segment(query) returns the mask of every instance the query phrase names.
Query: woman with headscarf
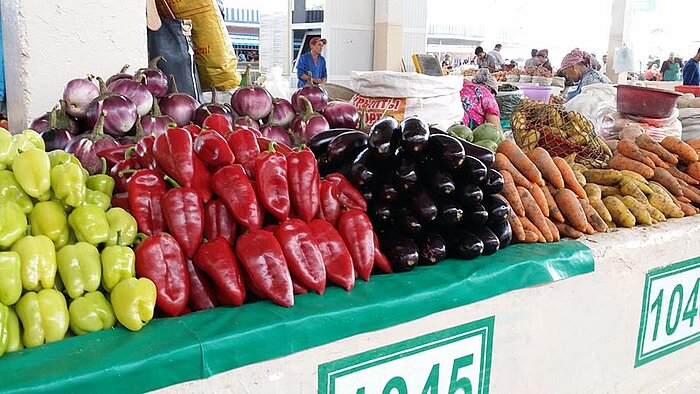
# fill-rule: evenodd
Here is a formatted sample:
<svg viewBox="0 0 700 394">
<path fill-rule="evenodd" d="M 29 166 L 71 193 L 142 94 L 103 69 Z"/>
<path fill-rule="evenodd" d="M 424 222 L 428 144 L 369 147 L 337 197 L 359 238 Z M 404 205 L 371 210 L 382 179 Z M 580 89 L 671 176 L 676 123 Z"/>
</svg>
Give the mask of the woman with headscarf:
<svg viewBox="0 0 700 394">
<path fill-rule="evenodd" d="M 606 75 L 599 71 L 592 68 L 592 61 L 589 53 L 575 49 L 564 57 L 561 66 L 561 70 L 565 77 L 575 83 L 578 83 L 576 89 L 568 93 L 568 100 L 581 93 L 581 89 L 585 86 L 601 83 L 608 84 L 612 83 Z"/>
<path fill-rule="evenodd" d="M 461 93 L 461 98 L 464 111 L 463 123 L 472 129 L 484 123 L 490 123 L 496 126 L 500 129 L 500 111 L 495 98 L 498 89 L 498 85 L 495 79 L 491 74 L 488 69 L 482 68 L 476 73 L 471 82 L 465 79 Z"/>
</svg>

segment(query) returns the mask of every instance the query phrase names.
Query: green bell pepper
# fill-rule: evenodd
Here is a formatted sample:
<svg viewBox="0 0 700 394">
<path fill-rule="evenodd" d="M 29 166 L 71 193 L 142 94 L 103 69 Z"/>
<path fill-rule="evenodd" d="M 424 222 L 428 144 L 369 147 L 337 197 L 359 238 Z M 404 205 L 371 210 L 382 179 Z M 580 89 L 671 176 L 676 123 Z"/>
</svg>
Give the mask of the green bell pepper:
<svg viewBox="0 0 700 394">
<path fill-rule="evenodd" d="M 26 236 L 15 243 L 12 247 L 12 251 L 19 253 L 21 264 L 21 277 L 24 290 L 33 291 L 39 289 L 49 289 L 54 286 L 57 269 L 55 247 L 51 239 L 44 235 Z"/>
<path fill-rule="evenodd" d="M 116 319 L 111 305 L 101 292 L 89 292 L 83 296 L 74 300 L 70 305 L 69 309 L 70 321 L 70 328 L 73 333 L 77 335 L 82 335 L 112 328 L 116 324 Z"/>
<path fill-rule="evenodd" d="M 8 306 L 13 305 L 18 301 L 22 293 L 21 266 L 20 256 L 15 252 L 8 251 L 10 252 L 0 252 L 0 303 Z"/>
<path fill-rule="evenodd" d="M 23 237 L 24 237 L 27 231 L 27 218 L 18 205 L 12 202 L 8 202 L 0 205 L 0 248 L 8 248 Z"/>
<path fill-rule="evenodd" d="M 110 296 L 110 299 L 117 319 L 123 326 L 132 331 L 138 331 L 153 318 L 156 299 L 156 286 L 152 281 L 146 278 L 129 278 L 118 283 L 114 288 Z"/>
<path fill-rule="evenodd" d="M 99 288 L 101 281 L 101 269 L 100 254 L 96 247 L 86 242 L 79 242 L 74 245 L 67 245 L 62 248 L 56 253 L 56 257 L 59 273 L 66 290 L 70 298 L 75 299 L 81 296 L 86 292 L 91 292 L 95 291 Z"/>
<path fill-rule="evenodd" d="M 15 308 L 24 330 L 23 335 L 23 342 L 26 347 L 34 347 L 39 346 L 45 343 L 55 342 L 63 339 L 68 331 L 69 325 L 69 313 L 64 295 L 56 290 L 52 289 L 44 289 L 39 292 L 28 292 L 20 299 Z"/>
<path fill-rule="evenodd" d="M 56 249 L 60 249 L 68 243 L 70 233 L 70 229 L 68 225 L 68 218 L 61 203 L 57 201 L 47 201 L 37 203 L 34 209 L 29 215 L 29 224 L 32 235 L 44 235 L 53 241 Z"/>
<path fill-rule="evenodd" d="M 10 308 L 1 303 L 0 304 L 0 358 L 7 350 L 9 339 L 9 313 Z"/>
<path fill-rule="evenodd" d="M 22 209 L 23 214 L 29 214 L 33 208 L 33 204 L 29 195 L 25 193 L 25 192 L 17 181 L 12 171 L 6 170 L 0 170 L 0 204 L 8 202 L 14 202 Z M 2 143 L 0 140 L 0 146 Z"/>
<path fill-rule="evenodd" d="M 49 158 L 45 151 L 34 148 L 19 154 L 15 159 L 12 165 L 13 171 L 18 182 L 26 193 L 31 196 L 41 200 L 45 200 L 50 198 L 51 182 L 50 172 L 51 168 Z"/>
<path fill-rule="evenodd" d="M 34 146 L 38 149 L 45 151 L 45 143 L 43 139 L 40 134 L 35 131 L 30 129 L 25 129 L 22 133 L 17 135 L 17 137 L 22 136 Z"/>
<path fill-rule="evenodd" d="M 75 164 L 79 166 L 83 166 L 82 165 L 77 157 L 71 154 L 59 149 L 60 150 L 54 150 L 47 153 L 49 157 L 51 166 L 52 168 L 62 164 L 71 163 Z"/>
<path fill-rule="evenodd" d="M 19 320 L 17 314 L 14 309 L 10 306 L 8 316 L 7 325 L 8 339 L 7 344 L 6 353 L 14 352 L 23 349 L 24 347 L 22 342 L 20 325 Z"/>
<path fill-rule="evenodd" d="M 86 196 L 86 187 L 81 166 L 71 163 L 65 163 L 54 167 L 50 169 L 51 185 L 56 197 L 68 205 L 74 207 L 80 206 L 84 203 Z"/>
<path fill-rule="evenodd" d="M 92 190 L 101 192 L 108 196 L 111 200 L 115 186 L 115 180 L 111 176 L 107 175 L 107 162 L 105 158 L 101 156 L 102 166 L 102 173 L 94 175 L 88 177 L 86 184 L 87 188 Z"/>
<path fill-rule="evenodd" d="M 69 216 L 68 220 L 70 225 L 73 230 L 78 241 L 84 241 L 89 243 L 95 245 L 105 242 L 109 239 L 109 224 L 106 217 L 105 211 L 95 205 L 90 204 L 81 206 L 74 209 Z"/>
<path fill-rule="evenodd" d="M 123 246 L 130 246 L 135 242 L 138 232 L 138 226 L 136 220 L 130 213 L 123 209 L 118 207 L 110 208 L 106 213 L 106 217 L 109 224 L 109 238 L 106 245 L 111 246 L 116 245 Z"/>
<path fill-rule="evenodd" d="M 92 190 L 87 188 L 86 192 L 86 196 L 84 204 L 91 204 L 100 207 L 103 211 L 107 211 L 111 206 L 111 197 L 101 192 Z"/>
<path fill-rule="evenodd" d="M 124 246 L 106 246 L 101 253 L 102 277 L 102 285 L 106 291 L 111 292 L 117 284 L 124 280 L 135 277 L 135 253 L 131 248 Z"/>
<path fill-rule="evenodd" d="M 12 134 L 7 130 L 3 128 L 0 128 L 0 168 L 3 169 L 10 167 L 12 163 L 12 161 L 16 155 L 17 151 L 14 151 L 14 155 L 12 154 L 13 142 Z"/>
</svg>

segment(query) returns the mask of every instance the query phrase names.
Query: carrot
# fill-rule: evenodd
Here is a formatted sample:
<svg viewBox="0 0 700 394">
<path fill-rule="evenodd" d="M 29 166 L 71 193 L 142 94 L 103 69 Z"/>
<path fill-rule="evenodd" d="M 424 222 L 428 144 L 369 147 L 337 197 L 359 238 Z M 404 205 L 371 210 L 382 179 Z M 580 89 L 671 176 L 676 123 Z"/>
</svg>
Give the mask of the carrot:
<svg viewBox="0 0 700 394">
<path fill-rule="evenodd" d="M 680 197 L 675 197 L 679 202 L 690 203 L 691 203 L 691 200 L 684 196 L 678 196 Z"/>
<path fill-rule="evenodd" d="M 652 152 L 647 150 L 641 149 L 642 152 L 649 158 L 654 162 L 655 166 L 664 168 L 668 169 L 670 166 L 664 161 L 656 154 Z"/>
<path fill-rule="evenodd" d="M 610 160 L 609 167 L 618 170 L 629 170 L 638 173 L 643 176 L 647 179 L 651 179 L 654 175 L 654 169 L 641 162 L 631 159 L 621 155 L 616 155 Z"/>
<path fill-rule="evenodd" d="M 683 181 L 688 184 L 691 185 L 699 185 L 700 183 L 700 182 L 689 175 L 680 171 L 677 167 L 670 167 L 667 171 L 676 178 Z"/>
<path fill-rule="evenodd" d="M 697 189 L 693 190 L 688 186 L 681 186 L 682 190 L 683 196 L 689 199 L 691 202 L 696 204 L 700 204 L 700 194 L 696 191 Z"/>
<path fill-rule="evenodd" d="M 683 191 L 680 184 L 673 175 L 666 170 L 662 168 L 655 168 L 653 177 L 651 179 L 659 183 L 675 196 L 683 196 Z"/>
<path fill-rule="evenodd" d="M 545 195 L 541 187 L 533 183 L 528 190 L 531 194 L 540 208 L 545 217 L 549 217 L 550 213 L 549 206 Z"/>
<path fill-rule="evenodd" d="M 566 224 L 561 223 L 557 223 L 556 225 L 561 235 L 567 237 L 574 239 L 576 239 L 581 238 L 584 234 L 576 229 Z"/>
<path fill-rule="evenodd" d="M 552 232 L 553 240 L 554 242 L 558 242 L 561 238 L 559 231 L 556 225 L 548 218 L 547 217 L 546 221 L 550 229 L 551 234 Z"/>
<path fill-rule="evenodd" d="M 661 142 L 661 146 L 670 152 L 677 155 L 684 160 L 688 162 L 696 162 L 699 160 L 698 153 L 689 145 L 677 137 L 673 136 L 666 136 Z"/>
<path fill-rule="evenodd" d="M 537 228 L 548 242 L 552 242 L 553 238 L 546 223 L 544 215 L 531 193 L 526 189 L 522 187 L 517 187 L 526 212 L 526 218 L 530 220 Z"/>
<path fill-rule="evenodd" d="M 497 152 L 505 155 L 510 161 L 528 180 L 541 186 L 545 185 L 542 175 L 536 166 L 520 148 L 513 141 L 505 140 L 498 147 Z"/>
<path fill-rule="evenodd" d="M 517 215 L 511 213 L 508 217 L 508 221 L 511 227 L 514 238 L 520 242 L 524 242 L 526 238 L 522 224 L 519 219 Z"/>
<path fill-rule="evenodd" d="M 511 175 L 516 185 L 525 187 L 529 187 L 530 181 L 517 169 L 513 165 L 510 161 L 507 156 L 501 153 L 496 153 L 495 158 L 494 167 L 499 171 L 508 171 Z"/>
<path fill-rule="evenodd" d="M 607 232 L 608 228 L 605 222 L 595 209 L 594 209 L 590 203 L 580 198 L 579 200 L 589 223 L 596 232 Z"/>
<path fill-rule="evenodd" d="M 560 171 L 562 175 L 565 184 L 567 188 L 573 191 L 578 196 L 582 198 L 587 198 L 585 191 L 578 182 L 574 173 L 572 169 L 566 161 L 562 158 L 558 157 L 554 157 L 553 160 L 555 164 Z"/>
<path fill-rule="evenodd" d="M 538 235 L 537 233 L 527 230 L 524 231 L 525 237 L 525 243 L 537 243 L 541 235 Z"/>
<path fill-rule="evenodd" d="M 695 139 L 688 140 L 687 143 L 689 145 L 696 150 L 700 150 L 700 138 L 693 138 Z"/>
<path fill-rule="evenodd" d="M 623 139 L 618 143 L 617 150 L 620 154 L 626 157 L 643 163 L 653 168 L 655 165 L 651 158 L 647 157 L 641 150 L 638 145 L 629 139 Z"/>
<path fill-rule="evenodd" d="M 563 215 L 574 228 L 582 232 L 586 232 L 588 222 L 584 211 L 575 193 L 568 189 L 561 189 L 554 196 L 558 206 Z"/>
<path fill-rule="evenodd" d="M 549 187 L 543 187 L 542 190 L 546 198 L 549 210 L 549 218 L 553 220 L 562 223 L 566 222 L 555 201 L 551 191 L 550 191 Z"/>
<path fill-rule="evenodd" d="M 697 214 L 697 210 L 691 204 L 679 201 L 679 205 L 685 216 L 693 216 Z"/>
<path fill-rule="evenodd" d="M 502 170 L 498 172 L 500 172 L 504 180 L 504 187 L 501 193 L 506 199 L 508 201 L 516 215 L 521 216 L 525 216 L 525 211 L 521 200 L 512 176 L 508 170 Z"/>
<path fill-rule="evenodd" d="M 661 145 L 655 141 L 650 137 L 646 134 L 642 134 L 637 137 L 635 141 L 640 148 L 650 151 L 658 155 L 660 159 L 666 162 L 673 164 L 678 164 L 678 158 Z"/>
<path fill-rule="evenodd" d="M 555 164 L 550 154 L 544 149 L 539 146 L 528 153 L 528 157 L 537 167 L 545 180 L 553 185 L 558 189 L 561 189 L 565 187 L 561 173 Z"/>
<path fill-rule="evenodd" d="M 700 181 L 700 163 L 697 162 L 689 164 L 686 170 L 686 173 L 694 179 L 698 181 Z"/>
<path fill-rule="evenodd" d="M 519 219 L 521 222 L 525 231 L 529 231 L 533 232 L 538 235 L 536 236 L 538 237 L 537 242 L 544 243 L 548 242 L 547 241 L 547 240 L 542 233 L 539 228 L 532 223 L 527 217 L 520 217 Z"/>
</svg>

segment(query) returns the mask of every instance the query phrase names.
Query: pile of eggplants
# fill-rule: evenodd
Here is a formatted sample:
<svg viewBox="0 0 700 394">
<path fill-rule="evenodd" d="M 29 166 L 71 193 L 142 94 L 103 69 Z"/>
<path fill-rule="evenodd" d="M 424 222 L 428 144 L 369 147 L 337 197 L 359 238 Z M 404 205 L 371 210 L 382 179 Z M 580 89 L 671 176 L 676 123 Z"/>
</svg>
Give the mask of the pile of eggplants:
<svg viewBox="0 0 700 394">
<path fill-rule="evenodd" d="M 466 260 L 492 254 L 510 244 L 512 237 L 511 228 L 506 218 L 510 211 L 509 203 L 498 194 L 503 190 L 503 177 L 492 167 L 495 155 L 489 150 L 430 127 L 422 120 L 416 117 L 405 118 L 401 123 L 388 116 L 374 124 L 368 134 L 352 129 L 333 129 L 319 134 L 309 140 L 308 145 L 318 158 L 321 175 L 336 172 L 342 173 L 362 192 L 369 205 L 369 214 L 380 240 L 381 249 L 390 260 L 395 271 L 410 271 L 417 265 L 432 265 L 449 257 Z"/>
</svg>

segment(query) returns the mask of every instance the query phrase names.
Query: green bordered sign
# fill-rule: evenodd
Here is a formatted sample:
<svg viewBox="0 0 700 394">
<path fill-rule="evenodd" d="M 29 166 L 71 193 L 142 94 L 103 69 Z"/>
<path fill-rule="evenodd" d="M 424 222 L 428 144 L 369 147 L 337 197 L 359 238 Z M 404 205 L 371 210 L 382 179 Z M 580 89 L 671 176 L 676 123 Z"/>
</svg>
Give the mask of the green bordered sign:
<svg viewBox="0 0 700 394">
<path fill-rule="evenodd" d="M 694 343 L 700 341 L 700 318 L 698 306 L 698 299 L 700 287 L 700 257 L 647 272 L 646 278 L 635 362 L 636 368 Z"/>
<path fill-rule="evenodd" d="M 319 366 L 318 394 L 406 394 L 413 393 L 432 394 L 443 393 L 488 394 L 493 340 L 494 316 L 478 321 L 426 335 L 327 363 Z"/>
</svg>

